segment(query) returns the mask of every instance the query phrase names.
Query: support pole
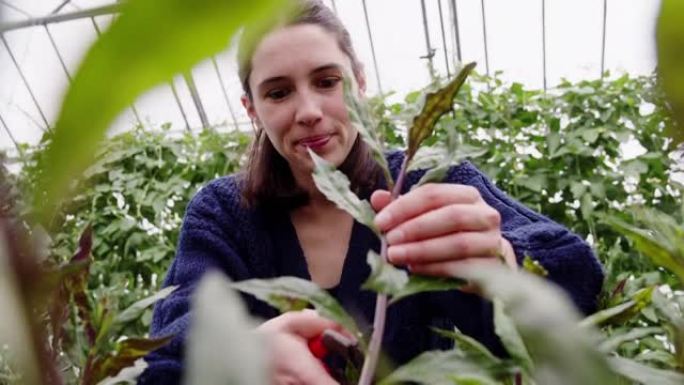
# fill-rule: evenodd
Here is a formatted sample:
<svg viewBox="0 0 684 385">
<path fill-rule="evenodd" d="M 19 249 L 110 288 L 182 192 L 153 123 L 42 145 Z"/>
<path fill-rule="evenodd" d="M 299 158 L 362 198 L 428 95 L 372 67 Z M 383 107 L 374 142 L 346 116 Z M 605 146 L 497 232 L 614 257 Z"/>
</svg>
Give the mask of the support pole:
<svg viewBox="0 0 684 385">
<path fill-rule="evenodd" d="M 489 60 L 488 55 L 487 32 L 486 25 L 485 10 L 485 6 L 484 1 L 486 0 L 481 0 L 482 23 L 483 33 L 484 48 L 485 58 L 486 74 L 490 76 Z"/>
<path fill-rule="evenodd" d="M 600 77 L 603 78 L 605 71 L 605 55 L 606 41 L 607 9 L 607 0 L 603 0 L 603 16 L 602 37 L 601 60 L 601 72 Z"/>
<path fill-rule="evenodd" d="M 542 0 L 542 49 L 543 71 L 543 88 L 545 92 L 547 89 L 547 73 L 546 50 L 546 9 L 545 4 L 546 6 L 546 0 Z"/>
</svg>

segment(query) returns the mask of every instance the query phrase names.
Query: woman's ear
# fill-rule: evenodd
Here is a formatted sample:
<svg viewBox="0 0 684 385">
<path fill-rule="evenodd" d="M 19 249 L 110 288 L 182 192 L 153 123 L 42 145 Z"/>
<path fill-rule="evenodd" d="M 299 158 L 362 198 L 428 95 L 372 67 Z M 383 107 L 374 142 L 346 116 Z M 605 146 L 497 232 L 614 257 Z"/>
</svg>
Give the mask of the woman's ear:
<svg viewBox="0 0 684 385">
<path fill-rule="evenodd" d="M 253 103 L 249 96 L 245 94 L 241 96 L 241 102 L 247 113 L 249 117 L 252 121 L 256 120 L 257 118 Z"/>
<path fill-rule="evenodd" d="M 355 76 L 358 84 L 359 92 L 359 97 L 361 97 L 365 96 L 366 88 L 366 78 L 365 73 L 363 69 L 360 69 L 356 71 Z"/>
</svg>

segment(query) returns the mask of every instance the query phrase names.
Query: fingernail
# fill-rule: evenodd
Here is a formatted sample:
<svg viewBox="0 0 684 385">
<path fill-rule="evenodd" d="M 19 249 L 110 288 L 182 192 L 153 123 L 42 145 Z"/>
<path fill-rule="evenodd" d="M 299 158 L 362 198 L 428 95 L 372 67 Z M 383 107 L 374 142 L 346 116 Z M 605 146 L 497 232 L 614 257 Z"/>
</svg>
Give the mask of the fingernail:
<svg viewBox="0 0 684 385">
<path fill-rule="evenodd" d="M 381 211 L 375 218 L 375 223 L 379 228 L 383 228 L 390 224 L 391 219 L 391 215 L 389 212 L 385 211 Z"/>
<path fill-rule="evenodd" d="M 399 230 L 393 230 L 386 234 L 386 239 L 389 244 L 393 244 L 402 242 L 404 238 L 404 235 L 403 231 Z"/>
<path fill-rule="evenodd" d="M 403 247 L 398 246 L 395 246 L 388 248 L 388 257 L 392 263 L 398 264 L 403 263 L 406 257 L 406 249 Z"/>
</svg>

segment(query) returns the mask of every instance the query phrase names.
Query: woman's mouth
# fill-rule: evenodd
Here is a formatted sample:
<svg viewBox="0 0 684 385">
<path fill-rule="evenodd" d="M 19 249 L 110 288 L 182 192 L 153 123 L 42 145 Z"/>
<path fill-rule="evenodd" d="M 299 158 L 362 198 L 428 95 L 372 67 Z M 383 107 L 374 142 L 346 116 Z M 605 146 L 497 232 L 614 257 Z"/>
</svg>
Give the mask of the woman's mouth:
<svg viewBox="0 0 684 385">
<path fill-rule="evenodd" d="M 297 144 L 313 149 L 311 150 L 316 150 L 321 148 L 325 146 L 329 141 L 332 135 L 318 135 L 304 138 L 299 140 Z"/>
</svg>

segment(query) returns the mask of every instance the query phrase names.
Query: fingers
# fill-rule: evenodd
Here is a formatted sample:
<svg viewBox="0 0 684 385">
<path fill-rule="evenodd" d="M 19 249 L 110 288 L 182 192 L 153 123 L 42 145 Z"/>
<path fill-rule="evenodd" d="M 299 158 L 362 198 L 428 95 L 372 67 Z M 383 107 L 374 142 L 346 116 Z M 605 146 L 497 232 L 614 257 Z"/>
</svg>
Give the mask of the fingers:
<svg viewBox="0 0 684 385">
<path fill-rule="evenodd" d="M 299 385 L 317 385 L 321 384 L 330 385 L 338 385 L 338 383 L 328 374 L 323 365 L 310 351 L 305 340 L 295 335 L 289 333 L 277 332 L 270 335 L 269 344 L 270 349 L 273 380 L 270 382 L 274 385 L 296 384 Z"/>
<path fill-rule="evenodd" d="M 339 383 L 332 378 L 323 365 L 323 364 L 314 357 L 315 362 L 310 365 L 307 365 L 299 374 L 299 382 L 296 384 L 307 385 L 339 385 Z"/>
<path fill-rule="evenodd" d="M 409 265 L 411 272 L 415 274 L 424 275 L 444 277 L 458 277 L 462 275 L 460 273 L 463 268 L 475 266 L 480 266 L 484 267 L 501 264 L 500 260 L 493 258 L 482 258 L 478 259 L 469 259 L 454 261 L 427 263 L 423 264 Z"/>
<path fill-rule="evenodd" d="M 391 201 L 391 195 L 389 191 L 383 190 L 377 190 L 370 196 L 370 202 L 373 209 L 378 212 L 387 206 Z"/>
<path fill-rule="evenodd" d="M 479 258 L 492 257 L 499 254 L 501 245 L 501 238 L 500 234 L 497 230 L 488 232 L 465 232 L 453 233 L 445 236 L 432 238 L 426 240 L 390 246 L 388 249 L 388 259 L 394 264 L 404 265 L 423 264 L 470 258 Z"/>
<path fill-rule="evenodd" d="M 398 225 L 385 235 L 389 245 L 393 245 L 422 240 L 462 231 L 485 231 L 499 228 L 501 219 L 498 211 L 486 205 L 460 204 L 452 204 L 425 213 Z"/>
<path fill-rule="evenodd" d="M 479 192 L 476 188 L 470 186 L 450 184 L 427 184 L 417 188 L 409 193 L 401 196 L 387 205 L 375 218 L 375 223 L 381 231 L 386 231 L 407 220 L 428 211 L 444 206 L 452 204 L 470 204 L 475 203 L 481 200 Z"/>
<path fill-rule="evenodd" d="M 297 335 L 305 339 L 309 339 L 317 336 L 327 329 L 342 330 L 341 326 L 335 322 L 319 316 L 317 312 L 309 309 L 295 312 L 289 312 L 282 315 L 287 317 L 285 327 L 286 331 Z"/>
</svg>

